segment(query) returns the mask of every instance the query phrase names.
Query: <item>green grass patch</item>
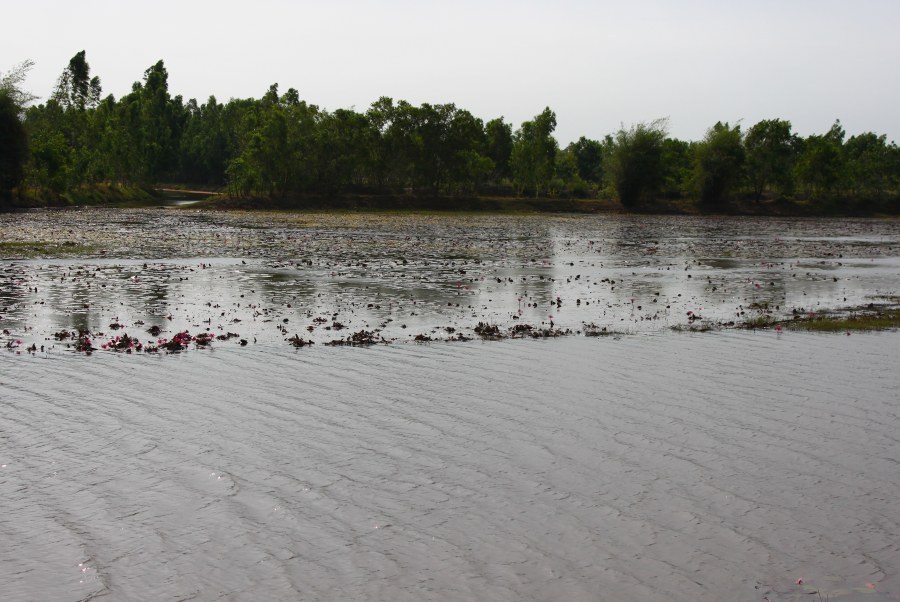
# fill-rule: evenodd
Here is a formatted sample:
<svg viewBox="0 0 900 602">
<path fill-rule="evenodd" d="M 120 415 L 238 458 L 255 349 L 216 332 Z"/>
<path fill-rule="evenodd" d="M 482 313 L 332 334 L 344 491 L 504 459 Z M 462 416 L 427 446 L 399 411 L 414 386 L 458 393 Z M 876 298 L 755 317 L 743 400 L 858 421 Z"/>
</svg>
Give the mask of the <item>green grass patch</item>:
<svg viewBox="0 0 900 602">
<path fill-rule="evenodd" d="M 16 209 L 46 207 L 88 206 L 101 206 L 126 208 L 154 206 L 159 204 L 160 200 L 150 189 L 144 187 L 111 183 L 84 184 L 60 193 L 46 188 L 34 187 L 26 187 L 20 190 L 19 198 L 9 208 Z"/>
<path fill-rule="evenodd" d="M 763 314 L 748 319 L 738 324 L 739 327 L 745 329 L 762 329 L 771 327 L 775 325 L 775 320 L 769 315 Z"/>
<path fill-rule="evenodd" d="M 785 330 L 815 332 L 878 331 L 900 329 L 900 309 L 894 305 L 886 305 L 879 307 L 868 305 L 838 311 L 796 315 L 793 319 L 778 319 L 768 314 L 760 314 L 742 321 L 713 324 L 681 324 L 672 326 L 671 330 L 679 332 L 700 332 L 733 328 L 751 330 Z"/>
<path fill-rule="evenodd" d="M 846 315 L 827 315 L 795 320 L 784 323 L 784 327 L 794 330 L 821 332 L 870 331 L 894 330 L 900 328 L 900 309 L 895 308 L 878 311 L 868 311 L 852 312 Z"/>
<path fill-rule="evenodd" d="M 71 241 L 52 242 L 48 241 L 0 241 L 0 257 L 7 259 L 12 258 L 34 258 L 48 256 L 76 256 L 90 253 L 96 248 L 92 245 L 86 245 Z"/>
<path fill-rule="evenodd" d="M 160 200 L 149 191 L 141 187 L 102 183 L 77 187 L 61 195 L 69 204 L 84 206 L 140 207 L 158 204 Z"/>
</svg>

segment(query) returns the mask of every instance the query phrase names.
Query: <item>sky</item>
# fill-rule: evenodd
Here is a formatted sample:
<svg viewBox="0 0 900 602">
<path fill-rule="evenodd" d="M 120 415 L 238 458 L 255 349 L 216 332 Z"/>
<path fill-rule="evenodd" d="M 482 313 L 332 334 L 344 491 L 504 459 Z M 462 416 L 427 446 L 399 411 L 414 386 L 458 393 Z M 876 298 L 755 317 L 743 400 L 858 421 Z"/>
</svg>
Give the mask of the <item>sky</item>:
<svg viewBox="0 0 900 602">
<path fill-rule="evenodd" d="M 6 72 L 26 58 L 35 62 L 24 87 L 46 100 L 72 55 L 84 49 L 93 74 L 101 77 L 104 94 L 125 95 L 148 67 L 163 59 L 168 70 L 170 94 L 204 101 L 212 94 L 219 100 L 262 96 L 271 84 L 298 89 L 302 99 L 326 109 L 353 108 L 361 112 L 381 96 L 421 103 L 454 103 L 486 121 L 501 116 L 516 127 L 548 106 L 557 114 L 556 137 L 563 146 L 581 136 L 598 139 L 624 126 L 667 117 L 670 136 L 698 141 L 716 121 L 739 122 L 746 129 L 762 119 L 787 118 L 800 136 L 825 132 L 839 118 L 848 135 L 873 131 L 900 142 L 900 3 L 896 0 L 631 0 L 479 1 L 433 2 L 407 0 L 253 1 L 158 0 L 152 3 L 93 0 L 31 0 L 6 3 L 3 10 L 5 25 L 0 41 L 0 71 Z"/>
</svg>

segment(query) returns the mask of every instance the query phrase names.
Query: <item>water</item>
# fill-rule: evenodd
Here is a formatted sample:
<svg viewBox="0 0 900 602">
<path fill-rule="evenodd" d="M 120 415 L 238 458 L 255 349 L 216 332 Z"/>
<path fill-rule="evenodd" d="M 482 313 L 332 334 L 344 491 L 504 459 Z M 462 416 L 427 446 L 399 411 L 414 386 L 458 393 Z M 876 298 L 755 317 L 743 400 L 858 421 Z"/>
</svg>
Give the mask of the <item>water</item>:
<svg viewBox="0 0 900 602">
<path fill-rule="evenodd" d="M 877 585 L 866 600 L 897 599 L 899 555 L 897 358 L 900 340 L 893 334 L 841 336 L 730 333 L 441 345 L 287 351 L 230 348 L 173 357 L 62 354 L 43 357 L 0 355 L 4 409 L 0 495 L 4 501 L 1 589 L 7 599 L 78 600 L 105 593 L 117 599 L 379 599 L 762 600 L 803 600 L 812 587 L 840 600 Z"/>
<path fill-rule="evenodd" d="M 296 334 L 322 344 L 361 330 L 374 331 L 388 340 L 409 341 L 420 335 L 437 340 L 472 334 L 479 321 L 507 329 L 520 324 L 578 332 L 594 327 L 620 333 L 655 332 L 672 328 L 745 321 L 763 315 L 780 318 L 875 304 L 896 303 L 900 295 L 900 220 L 800 220 L 595 216 L 503 216 L 449 217 L 421 215 L 223 214 L 169 210 L 45 212 L 0 216 L 0 289 L 0 324 L 26 344 L 44 345 L 52 333 L 63 329 L 110 333 L 109 324 L 120 324 L 143 341 L 147 328 L 159 326 L 168 338 L 180 331 L 240 334 L 247 341 L 279 343 Z"/>
<path fill-rule="evenodd" d="M 138 211 L 0 216 L 0 241 L 78 240 L 95 246 L 48 259 L 12 258 L 0 263 L 0 325 L 24 343 L 0 354 L 0 568 L 0 595 L 9 600 L 161 599 L 234 600 L 806 600 L 900 600 L 900 405 L 897 333 L 819 335 L 785 331 L 674 333 L 688 307 L 727 319 L 752 302 L 777 301 L 781 312 L 882 301 L 897 293 L 895 222 L 816 223 L 709 220 L 586 218 L 465 218 L 357 216 L 225 216 Z M 249 345 L 232 340 L 173 354 L 76 353 L 49 334 L 70 327 L 145 335 L 149 325 L 217 331 L 221 317 L 223 330 L 239 330 Z M 599 320 L 633 335 L 525 340 L 407 343 L 410 336 L 454 325 L 463 333 L 488 316 L 500 325 L 547 322 L 552 307 L 557 326 L 576 330 Z M 359 349 L 323 345 L 347 332 L 333 330 L 334 321 L 377 328 L 394 343 Z M 295 350 L 284 341 L 286 324 L 321 344 Z M 658 291 L 657 319 L 644 310 Z M 756 288 L 778 273 L 782 287 Z M 608 233 L 631 229 L 644 233 L 612 239 Z M 519 309 L 519 296 L 539 304 Z M 45 351 L 23 351 L 33 341 Z"/>
</svg>

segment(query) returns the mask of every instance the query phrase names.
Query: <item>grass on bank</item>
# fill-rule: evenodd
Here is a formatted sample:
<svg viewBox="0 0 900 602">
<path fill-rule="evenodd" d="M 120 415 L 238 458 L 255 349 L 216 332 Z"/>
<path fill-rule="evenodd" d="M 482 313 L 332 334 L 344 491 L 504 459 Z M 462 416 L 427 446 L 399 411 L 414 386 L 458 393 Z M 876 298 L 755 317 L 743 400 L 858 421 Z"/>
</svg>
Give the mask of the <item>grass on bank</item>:
<svg viewBox="0 0 900 602">
<path fill-rule="evenodd" d="M 0 259 L 27 259 L 51 256 L 77 256 L 93 252 L 96 246 L 82 244 L 72 241 L 63 241 L 59 242 L 47 241 L 0 241 Z"/>
<path fill-rule="evenodd" d="M 791 321 L 787 324 L 790 329 L 817 332 L 871 331 L 893 330 L 900 328 L 900 309 L 887 309 L 889 310 L 856 312 L 843 316 L 826 315 Z"/>
<path fill-rule="evenodd" d="M 97 183 L 83 185 L 62 192 L 58 192 L 45 188 L 26 187 L 19 190 L 8 208 L 13 209 L 23 209 L 53 207 L 88 206 L 98 206 L 128 208 L 153 206 L 159 204 L 160 199 L 150 188 L 128 185 L 109 183 Z"/>
<path fill-rule="evenodd" d="M 349 195 L 334 197 L 312 195 L 288 197 L 235 197 L 224 195 L 213 197 L 191 206 L 195 208 L 219 210 L 332 211 L 360 211 L 389 212 L 398 211 L 470 213 L 601 213 L 621 212 L 623 208 L 616 202 L 611 200 L 504 197 L 436 197 L 409 195 L 386 195 Z"/>
<path fill-rule="evenodd" d="M 808 315 L 798 315 L 789 320 L 776 320 L 768 315 L 760 315 L 737 324 L 739 328 L 752 330 L 761 329 L 783 329 L 799 331 L 816 332 L 877 331 L 900 329 L 900 308 L 893 307 L 880 309 L 869 306 L 844 312 L 819 313 Z"/>
</svg>

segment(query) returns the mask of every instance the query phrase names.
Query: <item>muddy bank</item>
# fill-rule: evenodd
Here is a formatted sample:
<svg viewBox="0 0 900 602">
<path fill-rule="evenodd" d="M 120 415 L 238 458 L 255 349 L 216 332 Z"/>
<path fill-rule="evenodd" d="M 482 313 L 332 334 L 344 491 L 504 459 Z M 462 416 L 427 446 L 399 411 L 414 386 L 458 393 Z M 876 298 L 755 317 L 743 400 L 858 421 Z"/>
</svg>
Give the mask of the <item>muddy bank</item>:
<svg viewBox="0 0 900 602">
<path fill-rule="evenodd" d="M 346 211 L 411 211 L 519 213 L 526 212 L 549 213 L 624 213 L 623 207 L 613 200 L 503 197 L 437 197 L 402 195 L 348 195 L 336 197 L 314 196 L 300 196 L 285 198 L 257 197 L 231 197 L 224 195 L 203 201 L 199 208 L 214 210 L 236 210 L 325 211 L 329 210 Z"/>
</svg>

